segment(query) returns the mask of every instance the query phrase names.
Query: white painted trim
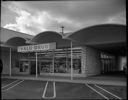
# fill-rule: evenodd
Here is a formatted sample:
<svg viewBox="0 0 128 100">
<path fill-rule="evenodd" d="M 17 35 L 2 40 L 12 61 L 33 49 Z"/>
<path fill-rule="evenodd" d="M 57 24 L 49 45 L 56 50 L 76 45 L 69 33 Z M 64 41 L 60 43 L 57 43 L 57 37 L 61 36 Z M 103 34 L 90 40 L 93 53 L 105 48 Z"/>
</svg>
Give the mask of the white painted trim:
<svg viewBox="0 0 128 100">
<path fill-rule="evenodd" d="M 95 86 L 101 89 L 110 94 L 118 99 L 123 99 L 121 97 L 117 96 L 114 94 L 110 92 L 99 86 L 95 84 Z"/>
<path fill-rule="evenodd" d="M 71 73 L 54 73 L 55 76 L 67 76 L 71 77 Z M 74 72 L 73 77 L 85 77 L 85 74 L 80 73 L 82 74 L 75 74 Z M 53 73 L 46 73 L 40 72 L 40 75 L 44 75 L 53 76 Z"/>
<path fill-rule="evenodd" d="M 85 83 L 85 85 L 100 95 L 104 98 L 108 100 L 109 100 L 109 98 L 105 96 L 101 93 L 97 91 L 97 90 Z"/>
</svg>

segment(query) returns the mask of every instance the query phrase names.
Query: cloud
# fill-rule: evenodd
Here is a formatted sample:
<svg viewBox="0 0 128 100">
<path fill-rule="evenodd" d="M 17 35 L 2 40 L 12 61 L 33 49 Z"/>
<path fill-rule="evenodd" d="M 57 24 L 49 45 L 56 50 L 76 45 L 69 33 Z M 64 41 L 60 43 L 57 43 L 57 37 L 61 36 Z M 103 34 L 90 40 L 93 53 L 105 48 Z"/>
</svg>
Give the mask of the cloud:
<svg viewBox="0 0 128 100">
<path fill-rule="evenodd" d="M 43 1 L 33 2 L 35 1 L 29 2 L 14 2 L 4 3 L 4 7 L 8 7 L 8 9 L 12 12 L 16 14 L 14 22 L 9 22 L 4 25 L 4 27 L 25 33 L 35 35 L 41 32 L 50 30 L 52 31 L 61 32 L 61 26 L 64 26 L 64 32 L 73 32 L 91 25 L 107 23 L 116 23 L 125 24 L 126 22 L 125 2 L 124 1 L 126 0 L 103 0 L 99 2 L 95 1 L 89 1 L 87 0 L 86 2 L 80 1 L 81 2 L 65 1 L 60 1 L 62 2 L 54 1 Z M 7 16 L 12 16 L 6 14 L 7 18 L 9 17 Z M 5 21 L 3 20 L 2 19 L 3 22 L 2 23 Z"/>
<path fill-rule="evenodd" d="M 60 32 L 60 27 L 63 25 L 67 27 L 67 30 L 65 31 L 70 31 L 74 29 L 74 28 L 79 26 L 79 23 L 76 23 L 75 21 L 67 19 L 68 18 L 63 17 L 53 16 L 48 12 L 44 11 L 40 11 L 39 13 L 39 11 L 32 15 L 32 14 L 24 10 L 18 8 L 14 6 L 12 7 L 13 6 L 9 6 L 10 10 L 11 10 L 17 14 L 18 15 L 15 20 L 16 20 L 16 23 L 10 23 L 5 25 L 4 28 L 12 29 L 13 30 L 18 31 L 29 34 L 35 35 L 43 31 L 50 30 Z M 70 30 L 69 28 L 70 26 Z"/>
<path fill-rule="evenodd" d="M 60 17 L 64 16 L 69 19 L 71 19 L 82 22 L 85 20 L 93 19 L 97 19 L 102 17 L 106 18 L 106 17 L 114 15 L 120 12 L 125 9 L 125 4 L 126 6 L 125 0 L 97 0 L 99 1 L 95 0 L 80 1 L 82 0 L 76 2 L 74 1 L 60 1 L 62 2 L 54 1 L 41 2 L 37 1 L 39 2 L 33 2 L 35 1 L 28 3 L 30 2 L 26 2 L 26 4 L 25 8 L 29 9 L 27 10 L 34 8 L 32 9 L 41 10 L 39 11 L 43 10 L 48 11 L 53 15 L 58 16 L 62 16 Z"/>
<path fill-rule="evenodd" d="M 107 23 L 111 23 L 122 24 L 126 25 L 126 12 L 122 12 L 122 13 L 117 14 L 108 18 Z"/>
</svg>

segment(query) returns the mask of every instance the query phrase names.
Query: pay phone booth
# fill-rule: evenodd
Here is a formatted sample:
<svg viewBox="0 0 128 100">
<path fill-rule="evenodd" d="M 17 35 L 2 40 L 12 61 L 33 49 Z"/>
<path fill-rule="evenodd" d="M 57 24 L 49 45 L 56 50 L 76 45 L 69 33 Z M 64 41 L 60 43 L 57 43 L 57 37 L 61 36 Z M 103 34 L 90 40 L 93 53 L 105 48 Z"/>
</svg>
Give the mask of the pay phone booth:
<svg viewBox="0 0 128 100">
<path fill-rule="evenodd" d="M 44 69 L 43 71 L 42 70 L 42 66 L 46 65 L 48 66 L 45 66 L 48 72 L 51 72 L 51 71 L 48 71 L 48 69 L 51 70 L 52 68 L 52 72 L 53 74 L 54 72 L 54 53 L 53 55 L 55 48 L 56 50 L 56 43 L 44 43 L 46 44 L 31 45 L 24 46 L 20 46 L 17 48 L 18 52 L 27 53 L 34 53 L 34 56 L 32 60 L 29 58 L 27 59 L 30 61 L 29 65 L 30 63 L 30 67 L 29 69 L 30 75 L 36 75 L 37 78 L 38 73 L 39 75 L 41 71 L 42 71 L 43 73 Z M 48 52 L 46 51 L 51 51 L 49 58 L 47 56 L 47 59 L 40 56 L 41 55 L 43 54 L 43 56 L 47 54 L 44 54 Z M 44 61 L 45 59 L 45 63 L 44 65 Z M 49 63 L 49 67 L 48 65 Z"/>
</svg>

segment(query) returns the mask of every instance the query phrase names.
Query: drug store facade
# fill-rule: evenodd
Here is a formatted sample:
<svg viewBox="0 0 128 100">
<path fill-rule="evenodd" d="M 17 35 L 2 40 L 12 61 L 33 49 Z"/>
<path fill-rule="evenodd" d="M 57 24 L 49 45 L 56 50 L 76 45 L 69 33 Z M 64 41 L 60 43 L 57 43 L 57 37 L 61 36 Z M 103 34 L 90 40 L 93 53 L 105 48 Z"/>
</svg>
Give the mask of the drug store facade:
<svg viewBox="0 0 128 100">
<path fill-rule="evenodd" d="M 43 32 L 36 35 L 37 36 L 32 36 L 25 34 L 17 32 L 20 36 L 13 33 L 15 32 L 10 30 L 2 28 L 2 34 L 14 34 L 12 37 L 7 36 L 9 37 L 5 41 L 1 41 L 1 58 L 4 64 L 3 74 L 7 74 L 11 76 L 16 75 L 32 75 L 36 77 L 43 75 L 51 75 L 75 77 L 85 77 L 94 75 L 98 75 L 109 72 L 120 71 L 123 69 L 123 63 L 127 62 L 121 59 L 126 59 L 126 34 L 125 25 L 105 24 L 102 25 L 98 25 L 85 28 L 77 31 L 68 35 L 64 36 L 56 32 L 50 31 Z M 119 62 L 121 63 L 116 63 Z"/>
</svg>

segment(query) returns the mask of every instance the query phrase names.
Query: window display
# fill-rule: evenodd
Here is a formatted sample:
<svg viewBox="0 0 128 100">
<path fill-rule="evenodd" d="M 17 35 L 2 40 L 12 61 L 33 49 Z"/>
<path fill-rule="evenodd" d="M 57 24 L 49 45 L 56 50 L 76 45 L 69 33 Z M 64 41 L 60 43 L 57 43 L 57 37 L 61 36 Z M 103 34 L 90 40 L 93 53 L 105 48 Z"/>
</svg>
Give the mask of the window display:
<svg viewBox="0 0 128 100">
<path fill-rule="evenodd" d="M 71 53 L 70 49 L 66 51 L 67 50 L 60 49 L 62 50 L 57 50 L 53 52 L 51 51 L 49 51 L 38 53 L 37 58 L 38 62 L 37 67 L 38 65 L 38 74 L 52 73 L 56 73 L 71 74 Z M 21 55 L 20 59 L 19 60 L 19 72 L 29 72 L 31 74 L 36 74 L 36 60 L 35 56 L 36 57 L 34 53 L 30 53 L 25 55 L 29 55 L 26 57 L 27 56 L 23 56 L 26 54 Z M 72 65 L 73 70 L 73 74 L 81 74 L 81 50 L 79 49 L 74 49 L 73 52 L 73 67 Z M 53 54 L 54 52 L 54 56 Z M 54 68 L 54 72 L 53 70 Z"/>
</svg>

